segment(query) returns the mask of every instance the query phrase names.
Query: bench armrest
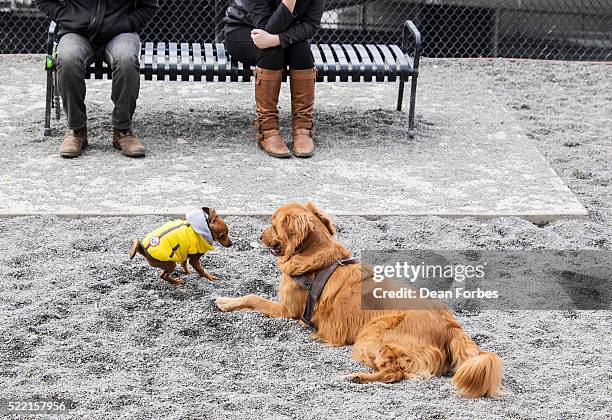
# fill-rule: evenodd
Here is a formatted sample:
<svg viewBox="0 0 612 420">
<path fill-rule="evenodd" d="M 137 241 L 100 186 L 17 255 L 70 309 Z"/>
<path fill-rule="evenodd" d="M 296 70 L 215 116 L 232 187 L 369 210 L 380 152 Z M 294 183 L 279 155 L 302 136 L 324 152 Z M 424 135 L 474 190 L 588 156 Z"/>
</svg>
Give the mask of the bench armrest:
<svg viewBox="0 0 612 420">
<path fill-rule="evenodd" d="M 46 54 L 45 66 L 45 70 L 50 71 L 54 71 L 56 64 L 56 48 L 57 38 L 59 30 L 59 25 L 52 21 L 49 26 L 47 33 Z"/>
<path fill-rule="evenodd" d="M 422 46 L 421 45 L 421 35 L 415 24 L 410 20 L 406 20 L 403 27 L 402 44 L 402 52 L 407 53 L 409 49 L 409 43 L 411 37 L 414 41 L 413 48 L 414 70 L 418 70 Z"/>
</svg>

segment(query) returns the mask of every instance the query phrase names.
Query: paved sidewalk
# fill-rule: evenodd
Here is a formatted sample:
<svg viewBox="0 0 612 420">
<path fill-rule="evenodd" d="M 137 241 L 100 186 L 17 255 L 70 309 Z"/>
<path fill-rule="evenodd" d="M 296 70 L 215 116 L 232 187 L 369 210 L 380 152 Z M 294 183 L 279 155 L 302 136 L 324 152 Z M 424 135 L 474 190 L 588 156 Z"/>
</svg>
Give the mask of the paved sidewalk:
<svg viewBox="0 0 612 420">
<path fill-rule="evenodd" d="M 495 80 L 477 72 L 457 73 L 455 69 L 429 64 L 424 66 L 417 95 L 418 137 L 410 141 L 405 135 L 405 113 L 394 112 L 397 84 L 319 84 L 316 109 L 317 153 L 313 159 L 270 159 L 257 149 L 249 125 L 254 116 L 252 84 L 161 82 L 143 82 L 135 124 L 149 150 L 146 159 L 126 159 L 110 146 L 110 82 L 88 81 L 88 104 L 91 146 L 79 160 L 65 160 L 56 155 L 65 120 L 55 124 L 52 137 L 43 138 L 44 76 L 41 57 L 0 57 L 0 141 L 2 174 L 0 193 L 0 214 L 123 214 L 178 213 L 193 206 L 211 205 L 233 214 L 266 214 L 288 200 L 313 200 L 328 211 L 341 214 L 395 214 L 461 216 L 495 216 L 518 215 L 535 221 L 584 216 L 586 211 L 520 129 L 518 124 L 494 93 Z M 280 106 L 284 125 L 288 129 L 290 104 L 286 84 Z"/>
</svg>

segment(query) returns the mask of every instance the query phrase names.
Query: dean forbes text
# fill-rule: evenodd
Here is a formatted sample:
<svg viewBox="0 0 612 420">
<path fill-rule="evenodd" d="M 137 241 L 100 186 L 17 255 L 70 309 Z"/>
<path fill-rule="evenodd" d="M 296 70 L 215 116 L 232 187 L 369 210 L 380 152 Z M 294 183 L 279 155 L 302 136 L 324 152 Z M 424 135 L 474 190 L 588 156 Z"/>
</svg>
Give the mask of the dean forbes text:
<svg viewBox="0 0 612 420">
<path fill-rule="evenodd" d="M 497 299 L 499 295 L 498 291 L 492 290 L 483 290 L 479 288 L 475 290 L 466 290 L 465 288 L 459 287 L 449 290 L 433 290 L 423 287 L 417 289 L 405 288 L 401 288 L 397 290 L 386 290 L 381 287 L 373 289 L 372 294 L 375 299 L 407 299 L 424 298 L 447 299 Z"/>
</svg>

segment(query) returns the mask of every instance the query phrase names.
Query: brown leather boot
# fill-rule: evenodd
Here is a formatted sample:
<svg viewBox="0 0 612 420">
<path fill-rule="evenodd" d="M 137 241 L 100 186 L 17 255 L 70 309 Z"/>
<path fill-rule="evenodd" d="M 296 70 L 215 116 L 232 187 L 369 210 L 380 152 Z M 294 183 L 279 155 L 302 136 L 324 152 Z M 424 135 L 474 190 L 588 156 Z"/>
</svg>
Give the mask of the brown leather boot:
<svg viewBox="0 0 612 420">
<path fill-rule="evenodd" d="M 86 148 L 88 144 L 87 139 L 87 127 L 77 130 L 68 130 L 65 135 L 62 143 L 59 148 L 59 153 L 61 157 L 68 158 L 75 158 L 79 156 L 84 148 Z"/>
<path fill-rule="evenodd" d="M 292 107 L 293 143 L 293 153 L 295 156 L 305 158 L 313 156 L 315 147 L 313 141 L 313 120 L 312 116 L 313 112 L 315 92 L 316 68 L 304 70 L 290 70 L 290 80 Z"/>
<path fill-rule="evenodd" d="M 270 156 L 280 158 L 287 158 L 291 156 L 290 152 L 280 135 L 278 113 L 278 101 L 283 74 L 283 70 L 269 70 L 256 67 L 255 74 L 255 94 L 257 119 L 254 126 L 257 128 L 256 138 L 260 148 Z"/>
<path fill-rule="evenodd" d="M 120 149 L 123 155 L 130 157 L 140 157 L 145 156 L 145 147 L 140 141 L 136 133 L 133 129 L 123 130 L 119 130 L 115 128 L 113 130 L 113 145 L 116 149 Z"/>
</svg>

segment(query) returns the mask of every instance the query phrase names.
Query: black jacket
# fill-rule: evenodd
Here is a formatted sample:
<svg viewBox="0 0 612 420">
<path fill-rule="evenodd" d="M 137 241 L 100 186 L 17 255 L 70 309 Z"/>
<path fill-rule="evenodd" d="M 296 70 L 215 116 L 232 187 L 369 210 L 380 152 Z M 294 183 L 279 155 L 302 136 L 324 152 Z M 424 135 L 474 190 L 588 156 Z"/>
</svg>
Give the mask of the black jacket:
<svg viewBox="0 0 612 420">
<path fill-rule="evenodd" d="M 292 14 L 281 0 L 233 0 L 227 10 L 224 21 L 226 25 L 226 32 L 240 26 L 244 26 L 257 29 L 262 29 L 272 34 L 278 34 L 283 48 L 295 43 L 308 40 L 314 35 L 319 28 L 325 5 L 325 0 L 298 0 Z"/>
<path fill-rule="evenodd" d="M 60 36 L 67 33 L 77 33 L 89 38 L 93 43 L 104 43 L 109 41 L 118 34 L 128 32 L 139 32 L 145 24 L 149 22 L 159 7 L 157 0 L 65 0 L 61 2 L 57 0 L 35 0 L 35 4 L 41 12 L 60 25 Z"/>
</svg>

